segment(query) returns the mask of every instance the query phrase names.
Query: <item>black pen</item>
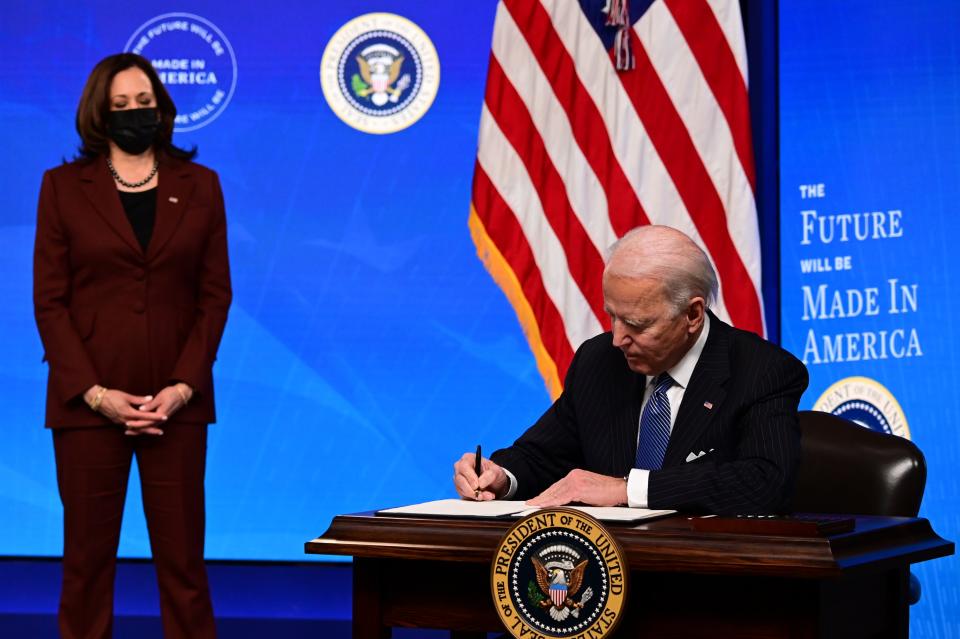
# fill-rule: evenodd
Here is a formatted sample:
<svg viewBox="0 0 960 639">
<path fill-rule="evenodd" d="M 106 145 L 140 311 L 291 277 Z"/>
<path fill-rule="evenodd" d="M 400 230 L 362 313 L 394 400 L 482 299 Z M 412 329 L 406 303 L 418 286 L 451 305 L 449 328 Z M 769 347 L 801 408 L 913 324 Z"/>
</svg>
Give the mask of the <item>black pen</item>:
<svg viewBox="0 0 960 639">
<path fill-rule="evenodd" d="M 478 486 L 475 490 L 475 497 L 479 498 L 481 491 L 479 484 L 479 478 L 482 473 L 482 464 L 481 462 L 482 458 L 481 447 L 478 443 L 476 450 L 475 457 L 475 473 L 478 478 Z"/>
</svg>

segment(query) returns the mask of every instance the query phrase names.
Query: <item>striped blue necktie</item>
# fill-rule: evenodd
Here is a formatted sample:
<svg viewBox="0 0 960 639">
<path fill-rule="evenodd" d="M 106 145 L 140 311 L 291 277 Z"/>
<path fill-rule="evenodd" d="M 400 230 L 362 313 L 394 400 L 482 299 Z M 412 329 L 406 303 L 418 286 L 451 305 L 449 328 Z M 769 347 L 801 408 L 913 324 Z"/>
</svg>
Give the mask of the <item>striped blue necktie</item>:
<svg viewBox="0 0 960 639">
<path fill-rule="evenodd" d="M 665 372 L 653 380 L 654 389 L 641 415 L 639 439 L 634 467 L 656 471 L 661 468 L 670 437 L 670 425 L 671 413 L 669 400 L 666 393 L 669 388 L 674 384 L 674 380 Z"/>
</svg>

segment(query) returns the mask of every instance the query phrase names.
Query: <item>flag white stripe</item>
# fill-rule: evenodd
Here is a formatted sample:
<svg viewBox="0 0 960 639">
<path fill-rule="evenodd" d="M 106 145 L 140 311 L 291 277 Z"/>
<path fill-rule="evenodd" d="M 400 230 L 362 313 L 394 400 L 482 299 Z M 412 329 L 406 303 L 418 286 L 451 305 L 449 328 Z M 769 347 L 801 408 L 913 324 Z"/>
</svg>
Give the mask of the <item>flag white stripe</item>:
<svg viewBox="0 0 960 639">
<path fill-rule="evenodd" d="M 569 120 L 552 87 L 508 10 L 501 3 L 498 8 L 496 28 L 492 45 L 493 53 L 513 86 L 527 107 L 553 164 L 563 179 L 570 204 L 590 239 L 602 256 L 617 238 L 608 215 L 599 214 L 608 210 L 607 198 L 602 186 L 574 137 Z"/>
<path fill-rule="evenodd" d="M 707 0 L 708 5 L 715 16 L 735 59 L 745 86 L 749 88 L 749 77 L 745 39 L 743 35 L 743 25 L 739 2 L 727 0 Z"/>
<path fill-rule="evenodd" d="M 728 233 L 754 285 L 757 295 L 761 296 L 761 275 L 756 206 L 752 189 L 735 148 L 730 127 L 688 44 L 665 3 L 656 1 L 634 28 L 665 88 L 687 129 L 703 164 L 725 209 Z"/>
<path fill-rule="evenodd" d="M 705 237 L 724 254 L 723 270 L 717 268 L 721 287 L 731 286 L 730 277 L 738 278 L 737 289 L 729 294 L 745 306 L 737 309 L 738 321 L 761 331 L 763 319 L 753 316 L 761 300 L 759 239 L 755 197 L 749 176 L 748 149 L 737 146 L 747 139 L 743 96 L 725 92 L 743 90 L 735 73 L 747 82 L 746 50 L 738 0 L 668 0 L 680 2 L 706 2 L 706 6 L 676 6 L 691 23 L 681 31 L 666 0 L 656 1 L 634 27 L 640 62 L 659 77 L 640 79 L 651 87 L 634 87 L 635 80 L 614 70 L 609 53 L 578 2 L 567 0 L 512 0 L 498 5 L 491 56 L 498 69 L 491 77 L 487 100 L 495 99 L 498 90 L 507 90 L 509 100 L 491 112 L 486 102 L 482 111 L 477 164 L 507 206 L 488 209 L 490 224 L 513 224 L 513 215 L 527 244 L 522 247 L 503 237 L 502 255 L 521 277 L 520 267 L 532 259 L 540 273 L 535 302 L 553 303 L 557 310 L 535 320 L 553 335 L 563 335 L 572 349 L 602 330 L 603 321 L 593 283 L 580 281 L 569 268 L 588 250 L 590 271 L 597 271 L 594 251 L 604 252 L 615 237 L 621 215 L 639 215 L 639 211 L 610 211 L 611 202 L 629 205 L 635 195 L 651 224 L 668 224 L 684 232 L 706 250 Z M 730 87 L 720 85 L 702 72 L 697 57 L 701 44 L 686 40 L 685 34 L 710 39 L 701 46 L 730 48 L 714 52 L 729 68 L 707 69 Z M 549 352 L 561 380 L 569 363 L 566 345 L 553 343 Z M 570 121 L 564 108 L 581 107 L 589 99 L 597 109 L 583 121 Z M 569 80 L 571 72 L 576 75 L 575 93 L 554 93 L 552 82 Z M 661 108 L 677 110 L 643 122 L 650 98 Z M 730 320 L 722 292 L 713 309 L 723 320 Z M 531 158 L 552 165 L 549 173 L 526 167 Z M 538 354 L 546 347 L 532 331 L 531 346 Z M 558 205 L 548 218 L 540 197 Z M 701 219 L 701 215 L 722 215 L 725 228 L 715 226 L 721 220 Z M 560 382 L 546 372 L 552 395 Z M 543 34 L 544 18 L 552 20 L 552 32 Z M 570 224 L 560 235 L 553 230 L 554 224 Z M 576 220 L 555 220 L 552 215 L 575 215 Z M 650 132 L 660 144 L 680 144 L 676 147 L 655 147 Z M 573 68 L 554 69 L 546 65 L 560 62 Z M 710 211 L 686 210 L 705 203 Z M 728 122 L 722 107 L 735 110 Z M 483 190 L 475 193 L 481 203 L 487 199 Z M 592 146 L 580 147 L 577 136 Z M 510 297 L 513 285 L 502 284 Z M 696 223 L 705 224 L 702 237 Z M 716 269 L 715 256 L 706 251 Z"/>
<path fill-rule="evenodd" d="M 706 246 L 690 216 L 674 184 L 621 83 L 600 40 L 582 12 L 578 3 L 565 0 L 541 0 L 576 67 L 577 74 L 603 117 L 615 156 L 652 224 L 666 224 L 684 232 L 706 250 Z M 714 304 L 713 310 L 723 321 L 730 321 L 721 294 Z M 715 259 L 708 253 L 712 263 Z"/>
<path fill-rule="evenodd" d="M 564 330 L 573 351 L 585 341 L 604 330 L 570 273 L 563 246 L 548 222 L 538 196 L 523 162 L 500 129 L 485 103 L 481 116 L 478 161 L 503 199 L 516 216 L 539 269 L 545 290 L 564 320 Z"/>
</svg>

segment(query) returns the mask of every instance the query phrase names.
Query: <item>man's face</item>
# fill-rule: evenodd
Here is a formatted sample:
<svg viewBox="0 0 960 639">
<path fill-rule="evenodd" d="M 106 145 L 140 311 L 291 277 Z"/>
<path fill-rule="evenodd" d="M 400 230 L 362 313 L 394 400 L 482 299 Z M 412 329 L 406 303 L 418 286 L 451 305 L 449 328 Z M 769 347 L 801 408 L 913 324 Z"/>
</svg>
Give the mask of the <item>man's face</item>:
<svg viewBox="0 0 960 639">
<path fill-rule="evenodd" d="M 606 311 L 611 319 L 613 335 L 613 345 L 623 351 L 630 370 L 647 375 L 656 375 L 669 369 L 681 359 L 695 340 L 703 321 L 703 298 L 692 299 L 689 306 L 678 313 L 666 296 L 660 281 L 648 278 L 625 278 L 605 273 L 603 279 L 603 292 Z"/>
</svg>

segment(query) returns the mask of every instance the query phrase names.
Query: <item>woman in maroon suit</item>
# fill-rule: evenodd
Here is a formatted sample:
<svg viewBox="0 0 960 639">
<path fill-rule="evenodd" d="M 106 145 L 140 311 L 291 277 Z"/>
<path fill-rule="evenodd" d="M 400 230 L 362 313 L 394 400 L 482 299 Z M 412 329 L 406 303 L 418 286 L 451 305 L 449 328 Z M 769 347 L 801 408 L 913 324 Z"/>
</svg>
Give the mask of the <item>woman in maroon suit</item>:
<svg viewBox="0 0 960 639">
<path fill-rule="evenodd" d="M 59 617 L 61 636 L 73 639 L 111 636 L 115 562 L 131 458 L 136 455 L 145 511 L 160 590 L 165 637 L 214 637 L 215 628 L 204 561 L 204 481 L 207 425 L 215 420 L 211 371 L 231 300 L 224 206 L 217 174 L 191 161 L 195 155 L 171 144 L 176 108 L 149 62 L 136 54 L 120 54 L 108 57 L 95 66 L 81 95 L 76 122 L 81 141 L 80 159 L 45 172 L 40 193 L 34 263 L 35 316 L 49 366 L 45 424 L 52 429 L 59 489 L 64 509 L 64 568 Z"/>
</svg>

